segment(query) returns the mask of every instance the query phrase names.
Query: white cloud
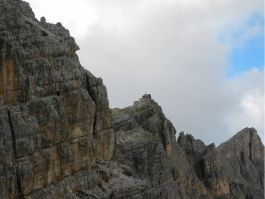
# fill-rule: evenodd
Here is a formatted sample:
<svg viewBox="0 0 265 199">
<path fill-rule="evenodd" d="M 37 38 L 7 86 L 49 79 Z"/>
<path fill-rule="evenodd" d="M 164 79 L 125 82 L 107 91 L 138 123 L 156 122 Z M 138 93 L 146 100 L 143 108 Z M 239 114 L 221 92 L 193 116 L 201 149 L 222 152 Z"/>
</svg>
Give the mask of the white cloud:
<svg viewBox="0 0 265 199">
<path fill-rule="evenodd" d="M 223 122 L 228 125 L 227 126 L 230 132 L 234 132 L 238 129 L 242 128 L 242 124 L 249 127 L 255 127 L 258 131 L 263 141 L 264 141 L 264 71 L 254 68 L 250 70 L 241 74 L 227 82 L 226 83 L 226 89 L 233 97 L 230 98 L 233 100 L 234 107 L 226 112 Z"/>
<path fill-rule="evenodd" d="M 247 117 L 249 122 L 250 122 L 253 124 L 257 123 L 257 127 L 263 125 L 257 122 L 263 121 L 263 112 L 262 107 L 264 107 L 264 104 L 263 97 L 262 93 L 257 93 L 252 95 L 250 94 L 246 94 L 242 100 L 241 103 L 241 107 L 244 111 L 244 113 Z"/>
<path fill-rule="evenodd" d="M 60 22 L 69 29 L 73 35 L 77 37 L 84 36 L 86 33 L 88 27 L 98 23 L 98 11 L 92 8 L 89 2 L 85 0 L 74 0 L 76 1 L 68 0 L 47 0 L 43 1 L 37 0 L 28 0 L 35 13 L 37 18 L 40 18 L 41 16 L 45 16 L 48 22 L 54 22 L 52 23 Z"/>
<path fill-rule="evenodd" d="M 251 30 L 246 21 L 249 17 L 256 13 L 262 14 L 263 0 L 224 0 L 220 1 L 204 0 L 137 0 L 133 1 L 125 0 L 78 0 L 74 1 L 66 0 L 29 0 L 38 17 L 45 15 L 48 21 L 56 22 L 61 21 L 73 33 L 81 49 L 78 53 L 82 64 L 93 73 L 103 78 L 108 88 L 109 97 L 112 107 L 128 106 L 145 92 L 152 93 L 153 97 L 160 103 L 165 113 L 173 122 L 177 130 L 185 130 L 208 142 L 212 141 L 220 143 L 245 126 L 256 126 L 263 134 L 263 119 L 257 111 L 262 104 L 257 96 L 264 96 L 259 84 L 263 81 L 262 71 L 256 71 L 257 75 L 252 70 L 230 80 L 226 80 L 225 73 L 228 66 L 230 49 L 237 43 L 231 40 L 230 35 L 243 30 L 243 34 L 239 36 L 241 40 L 246 40 L 249 36 L 254 35 L 258 28 Z M 221 43 L 220 36 L 230 37 L 229 43 Z M 246 85 L 244 81 L 253 76 L 251 83 Z M 258 87 L 257 95 L 250 92 Z"/>
</svg>

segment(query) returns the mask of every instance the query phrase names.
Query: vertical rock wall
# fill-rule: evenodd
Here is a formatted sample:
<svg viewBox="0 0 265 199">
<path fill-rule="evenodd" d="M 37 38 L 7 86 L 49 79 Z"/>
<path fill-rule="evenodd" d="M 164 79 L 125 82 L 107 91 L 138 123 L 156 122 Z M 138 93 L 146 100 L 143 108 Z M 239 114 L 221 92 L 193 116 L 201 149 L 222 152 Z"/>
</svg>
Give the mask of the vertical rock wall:
<svg viewBox="0 0 265 199">
<path fill-rule="evenodd" d="M 28 4 L 22 1 L 14 0 L 0 0 L 0 94 L 1 102 L 0 107 L 1 111 L 0 120 L 0 140 L 1 144 L 0 153 L 0 198 L 16 198 L 20 196 L 30 196 L 33 192 L 81 171 L 91 169 L 95 164 L 96 160 L 111 160 L 115 146 L 115 138 L 110 121 L 110 113 L 106 89 L 101 79 L 96 78 L 90 73 L 82 68 L 75 53 L 78 47 L 69 33 L 60 23 L 52 24 L 36 20 Z"/>
</svg>

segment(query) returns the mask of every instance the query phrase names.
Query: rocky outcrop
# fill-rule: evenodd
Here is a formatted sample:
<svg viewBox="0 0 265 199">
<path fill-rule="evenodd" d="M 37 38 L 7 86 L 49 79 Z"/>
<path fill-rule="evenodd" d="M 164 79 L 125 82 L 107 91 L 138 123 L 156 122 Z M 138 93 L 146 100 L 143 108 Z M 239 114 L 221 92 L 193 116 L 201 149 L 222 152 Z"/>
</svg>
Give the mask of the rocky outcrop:
<svg viewBox="0 0 265 199">
<path fill-rule="evenodd" d="M 200 140 L 194 139 L 192 135 L 181 132 L 176 140 L 175 136 L 176 132 L 172 124 L 165 118 L 160 107 L 149 95 L 145 95 L 140 100 L 135 102 L 133 106 L 122 109 L 113 109 L 114 128 L 117 136 L 117 143 L 115 159 L 126 166 L 127 173 L 131 178 L 138 179 L 143 179 L 147 184 L 145 189 L 138 193 L 137 197 L 130 197 L 134 198 L 181 198 L 185 199 L 202 198 L 212 199 L 231 198 L 235 199 L 240 198 L 244 199 L 253 198 L 263 198 L 264 192 L 263 188 L 264 186 L 264 147 L 254 128 L 245 128 L 229 140 L 216 148 L 214 144 L 206 145 Z M 117 195 L 130 198 L 121 188 Z M 153 195 L 149 197 L 150 189 Z M 133 189 L 141 190 L 138 187 Z"/>
<path fill-rule="evenodd" d="M 108 101 L 106 88 L 101 79 L 95 77 L 81 66 L 75 52 L 79 49 L 74 40 L 69 33 L 60 23 L 54 24 L 47 23 L 43 16 L 39 22 L 35 17 L 27 2 L 17 0 L 0 0 L 0 161 L 0 198 L 7 199 L 24 198 L 28 199 L 75 198 L 147 198 L 189 199 L 200 198 L 204 199 L 237 198 L 247 199 L 254 198 L 263 198 L 264 176 L 264 148 L 254 128 L 247 128 L 241 131 L 228 141 L 217 147 L 213 144 L 207 146 L 202 141 L 194 139 L 190 134 L 181 133 L 176 139 L 176 130 L 170 121 L 165 117 L 160 106 L 149 95 L 145 95 L 131 106 L 123 109 L 116 109 L 110 110 Z"/>
<path fill-rule="evenodd" d="M 228 141 L 222 144 L 216 149 L 217 157 L 217 164 L 224 177 L 229 184 L 229 190 L 230 196 L 234 196 L 231 198 L 263 198 L 264 196 L 264 147 L 255 129 L 253 128 L 245 128 L 238 133 L 234 136 Z"/>
<path fill-rule="evenodd" d="M 95 78 L 92 74 L 81 67 L 75 52 L 78 47 L 69 33 L 60 23 L 52 24 L 36 20 L 32 11 L 26 2 L 15 0 L 0 0 L 0 84 L 1 108 L 0 139 L 1 144 L 0 155 L 0 198 L 16 198 L 20 197 L 37 198 L 42 194 L 52 192 L 60 194 L 65 193 L 64 187 L 60 185 L 67 179 L 73 181 L 68 183 L 69 192 L 79 189 L 80 185 L 83 181 L 93 177 L 91 172 L 87 172 L 95 165 L 96 160 L 108 160 L 112 158 L 115 147 L 115 135 L 111 126 L 111 120 L 106 89 L 101 79 Z M 89 187 L 98 184 L 95 180 L 83 186 Z"/>
<path fill-rule="evenodd" d="M 117 133 L 117 144 L 115 158 L 120 162 L 126 165 L 130 172 L 128 173 L 134 178 L 143 179 L 147 184 L 145 189 L 143 190 L 138 198 L 191 198 L 192 196 L 201 197 L 206 196 L 206 191 L 203 185 L 198 178 L 187 158 L 185 152 L 181 146 L 177 144 L 175 135 L 176 133 L 175 129 L 169 120 L 167 120 L 162 111 L 160 106 L 152 99 L 150 95 L 145 95 L 140 100 L 135 102 L 133 106 L 121 110 L 117 109 L 113 110 L 114 128 Z M 151 190 L 152 195 L 150 197 L 147 193 Z"/>
</svg>

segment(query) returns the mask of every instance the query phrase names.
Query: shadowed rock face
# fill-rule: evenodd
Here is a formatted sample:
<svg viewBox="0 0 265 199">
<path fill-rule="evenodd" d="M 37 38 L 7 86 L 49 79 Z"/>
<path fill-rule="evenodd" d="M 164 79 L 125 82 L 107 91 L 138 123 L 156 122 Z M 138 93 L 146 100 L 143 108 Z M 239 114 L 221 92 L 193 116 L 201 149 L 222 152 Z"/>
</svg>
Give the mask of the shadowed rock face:
<svg viewBox="0 0 265 199">
<path fill-rule="evenodd" d="M 0 108 L 1 112 L 0 119 L 0 140 L 1 144 L 0 153 L 0 198 L 17 198 L 21 196 L 28 198 L 38 198 L 49 193 L 68 194 L 63 189 L 67 187 L 61 184 L 68 180 L 69 195 L 83 186 L 87 188 L 97 185 L 97 180 L 93 172 L 87 171 L 95 166 L 96 160 L 110 160 L 113 156 L 115 145 L 115 135 L 111 126 L 111 120 L 106 89 L 101 79 L 95 78 L 92 74 L 81 67 L 75 52 L 78 48 L 68 31 L 60 24 L 49 24 L 44 21 L 40 22 L 36 19 L 28 4 L 22 1 L 14 0 L 0 0 L 0 95 L 1 101 Z M 84 183 L 91 178 L 88 184 Z"/>
<path fill-rule="evenodd" d="M 128 173 L 132 178 L 143 179 L 147 182 L 146 188 L 140 193 L 138 198 L 146 198 L 151 190 L 153 195 L 149 198 L 208 198 L 212 198 L 217 199 L 224 198 L 240 198 L 244 199 L 253 198 L 263 198 L 264 177 L 264 147 L 254 128 L 245 128 L 229 140 L 216 148 L 214 144 L 206 145 L 200 140 L 194 139 L 192 135 L 180 133 L 177 142 L 175 137 L 176 131 L 170 122 L 164 116 L 159 105 L 150 98 L 145 97 L 135 102 L 133 106 L 123 109 L 113 109 L 114 128 L 116 132 L 117 140 L 115 159 L 127 166 Z M 121 198 L 124 194 L 121 188 L 117 194 L 117 198 Z M 138 187 L 129 187 L 132 189 L 138 189 Z"/>
<path fill-rule="evenodd" d="M 0 198 L 6 199 L 11 198 L 43 199 L 58 198 L 118 198 L 207 199 L 219 199 L 223 198 L 244 199 L 263 199 L 264 175 L 264 147 L 254 128 L 245 128 L 229 140 L 216 148 L 214 144 L 207 145 L 188 134 L 181 133 L 176 140 L 176 132 L 174 127 L 164 115 L 160 106 L 149 95 L 145 95 L 131 106 L 123 109 L 109 110 L 107 91 L 100 78 L 95 77 L 81 66 L 75 53 L 78 47 L 68 31 L 60 23 L 50 24 L 43 18 L 39 21 L 35 19 L 34 14 L 27 3 L 19 0 L 0 0 L 0 161 Z"/>
</svg>

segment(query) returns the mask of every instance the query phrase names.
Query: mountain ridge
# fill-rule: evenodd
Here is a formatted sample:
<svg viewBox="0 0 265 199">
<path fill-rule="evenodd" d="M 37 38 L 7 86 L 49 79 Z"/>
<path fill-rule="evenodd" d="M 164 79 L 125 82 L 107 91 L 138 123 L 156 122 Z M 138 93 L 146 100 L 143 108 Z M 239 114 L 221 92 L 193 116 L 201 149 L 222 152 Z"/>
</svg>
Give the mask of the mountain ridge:
<svg viewBox="0 0 265 199">
<path fill-rule="evenodd" d="M 189 134 L 181 133 L 176 139 L 176 130 L 172 123 L 167 119 L 158 103 L 147 93 L 131 106 L 121 109 L 110 109 L 107 94 L 107 90 L 101 78 L 96 78 L 93 74 L 82 67 L 75 52 L 79 49 L 69 31 L 63 27 L 61 23 L 53 24 L 47 23 L 43 16 L 39 22 L 27 2 L 19 0 L 0 0 L 0 145 L 0 199 L 21 198 L 31 199 L 40 198 L 46 199 L 59 198 L 79 199 L 104 198 L 122 198 L 203 199 L 239 199 L 262 198 L 264 194 L 264 147 L 255 129 L 251 128 L 245 128 L 226 142 L 216 147 L 214 144 L 207 145 Z"/>
</svg>

